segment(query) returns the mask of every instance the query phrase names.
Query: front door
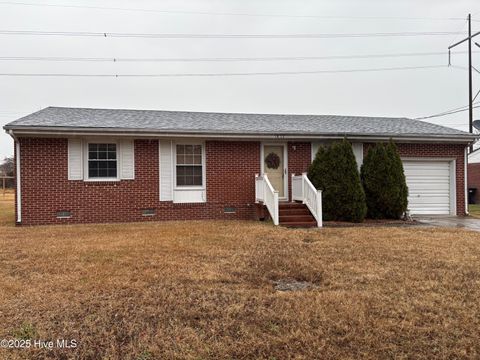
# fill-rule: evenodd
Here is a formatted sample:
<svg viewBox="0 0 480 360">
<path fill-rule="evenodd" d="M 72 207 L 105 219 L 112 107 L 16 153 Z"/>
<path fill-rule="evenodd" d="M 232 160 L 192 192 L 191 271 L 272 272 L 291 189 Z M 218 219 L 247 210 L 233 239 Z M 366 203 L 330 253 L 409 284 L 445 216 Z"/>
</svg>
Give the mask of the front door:
<svg viewBox="0 0 480 360">
<path fill-rule="evenodd" d="M 286 198 L 285 185 L 285 176 L 286 171 L 284 151 L 284 145 L 264 145 L 263 152 L 263 169 L 265 174 L 267 174 L 270 181 L 274 189 L 278 191 L 279 198 Z"/>
</svg>

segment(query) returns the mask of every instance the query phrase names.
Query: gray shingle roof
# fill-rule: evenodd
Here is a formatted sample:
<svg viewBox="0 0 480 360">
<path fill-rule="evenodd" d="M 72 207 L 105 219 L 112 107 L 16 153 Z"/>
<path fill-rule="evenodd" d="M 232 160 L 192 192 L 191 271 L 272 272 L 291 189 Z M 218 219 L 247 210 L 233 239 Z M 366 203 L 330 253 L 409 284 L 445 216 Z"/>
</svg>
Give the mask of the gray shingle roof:
<svg viewBox="0 0 480 360">
<path fill-rule="evenodd" d="M 270 135 L 300 135 L 304 136 L 337 135 L 389 136 L 396 137 L 422 137 L 461 138 L 470 139 L 472 135 L 465 132 L 421 121 L 405 118 L 368 117 L 350 116 L 315 115 L 246 114 L 242 113 L 222 113 L 167 111 L 137 110 L 103 109 L 49 107 L 9 123 L 3 129 L 8 130 L 19 130 L 24 129 L 43 131 L 49 130 L 76 131 L 107 131 L 206 134 Z"/>
</svg>

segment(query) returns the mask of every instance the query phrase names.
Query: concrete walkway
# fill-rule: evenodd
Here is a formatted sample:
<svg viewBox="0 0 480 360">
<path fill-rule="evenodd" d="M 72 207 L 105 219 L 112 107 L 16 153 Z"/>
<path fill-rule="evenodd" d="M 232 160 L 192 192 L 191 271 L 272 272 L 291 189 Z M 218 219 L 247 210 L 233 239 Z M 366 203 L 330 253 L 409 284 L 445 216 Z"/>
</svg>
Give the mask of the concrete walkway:
<svg viewBox="0 0 480 360">
<path fill-rule="evenodd" d="M 464 229 L 469 230 L 476 231 L 480 232 L 480 219 L 478 218 L 468 216 L 468 217 L 439 216 L 438 216 L 415 216 L 414 219 L 420 222 L 424 225 L 431 226 L 446 227 Z"/>
</svg>

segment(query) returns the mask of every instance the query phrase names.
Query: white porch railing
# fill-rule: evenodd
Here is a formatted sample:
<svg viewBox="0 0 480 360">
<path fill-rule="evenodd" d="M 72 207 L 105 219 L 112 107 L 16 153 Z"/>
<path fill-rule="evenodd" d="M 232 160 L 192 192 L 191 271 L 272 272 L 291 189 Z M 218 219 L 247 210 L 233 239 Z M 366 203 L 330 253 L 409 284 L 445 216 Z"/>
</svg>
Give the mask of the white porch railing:
<svg viewBox="0 0 480 360">
<path fill-rule="evenodd" d="M 316 220 L 318 227 L 322 227 L 322 194 L 321 190 L 317 190 L 313 185 L 308 178 L 306 172 L 301 175 L 295 176 L 295 174 L 292 174 L 292 200 L 297 201 L 302 201 L 308 208 Z"/>
<path fill-rule="evenodd" d="M 255 176 L 255 192 L 256 202 L 263 202 L 266 206 L 270 214 L 273 221 L 274 225 L 279 225 L 279 208 L 278 191 L 274 190 L 266 174 L 261 175 L 257 174 Z"/>
</svg>

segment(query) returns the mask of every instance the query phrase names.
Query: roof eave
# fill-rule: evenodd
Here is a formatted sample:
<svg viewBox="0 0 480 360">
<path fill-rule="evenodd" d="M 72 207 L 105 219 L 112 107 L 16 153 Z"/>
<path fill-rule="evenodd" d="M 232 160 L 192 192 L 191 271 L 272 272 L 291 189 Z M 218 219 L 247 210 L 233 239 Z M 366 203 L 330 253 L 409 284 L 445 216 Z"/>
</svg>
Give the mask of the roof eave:
<svg viewBox="0 0 480 360">
<path fill-rule="evenodd" d="M 332 138 L 342 138 L 346 137 L 351 139 L 378 140 L 399 139 L 408 140 L 464 142 L 469 143 L 479 139 L 480 135 L 472 134 L 421 134 L 417 133 L 407 134 L 378 133 L 374 134 L 366 133 L 353 133 L 343 132 L 331 133 L 279 132 L 273 133 L 263 132 L 240 132 L 204 131 L 200 130 L 194 131 L 162 130 L 119 128 L 56 127 L 26 126 L 5 125 L 3 129 L 7 132 L 13 131 L 17 136 L 43 136 L 47 135 L 86 136 L 102 135 L 117 136 L 165 137 L 180 137 L 227 138 L 238 138 L 242 139 L 251 138 L 299 139 Z"/>
</svg>

